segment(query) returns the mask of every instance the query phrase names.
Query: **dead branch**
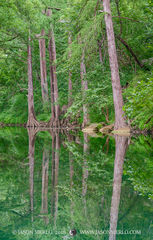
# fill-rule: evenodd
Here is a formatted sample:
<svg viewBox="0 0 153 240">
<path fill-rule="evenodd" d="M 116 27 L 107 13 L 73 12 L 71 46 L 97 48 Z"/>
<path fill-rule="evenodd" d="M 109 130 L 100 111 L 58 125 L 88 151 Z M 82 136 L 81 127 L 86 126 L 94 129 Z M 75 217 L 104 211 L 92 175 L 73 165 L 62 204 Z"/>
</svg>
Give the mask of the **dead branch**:
<svg viewBox="0 0 153 240">
<path fill-rule="evenodd" d="M 121 38 L 121 37 L 117 35 L 117 37 L 116 35 L 117 39 L 121 41 L 121 42 L 131 54 L 135 60 L 135 61 L 142 69 L 144 66 L 138 59 L 136 55 L 132 49 L 125 40 Z"/>
<path fill-rule="evenodd" d="M 139 22 L 140 24 L 140 21 L 126 17 L 116 16 L 112 16 L 112 18 L 119 18 L 124 19 L 135 22 Z"/>
</svg>

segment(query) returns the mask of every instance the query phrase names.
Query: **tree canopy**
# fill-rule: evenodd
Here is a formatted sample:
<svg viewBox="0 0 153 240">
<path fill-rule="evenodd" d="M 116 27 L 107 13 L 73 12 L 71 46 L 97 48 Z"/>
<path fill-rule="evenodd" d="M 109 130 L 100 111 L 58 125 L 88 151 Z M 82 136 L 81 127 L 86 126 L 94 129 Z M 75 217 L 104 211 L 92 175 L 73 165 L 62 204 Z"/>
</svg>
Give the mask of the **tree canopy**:
<svg viewBox="0 0 153 240">
<path fill-rule="evenodd" d="M 50 64 L 48 47 L 49 39 L 49 32 L 52 27 L 54 33 L 56 48 L 56 70 L 58 89 L 58 100 L 55 104 L 55 107 L 58 103 L 61 109 L 63 105 L 68 105 L 69 92 L 68 87 L 69 76 L 71 76 L 72 86 L 72 103 L 67 110 L 67 116 L 70 115 L 72 119 L 77 117 L 79 122 L 83 122 L 83 106 L 87 106 L 90 122 L 110 122 L 114 122 L 115 115 L 114 113 L 113 100 L 107 44 L 106 27 L 104 19 L 106 13 L 103 11 L 103 1 L 97 0 L 49 1 L 37 0 L 27 1 L 8 0 L 0 2 L 0 20 L 1 24 L 0 33 L 0 104 L 1 111 L 0 116 L 0 122 L 7 123 L 26 123 L 28 118 L 27 98 L 28 92 L 27 61 L 27 51 L 29 32 L 30 28 L 32 55 L 32 73 L 34 89 L 34 99 L 35 111 L 38 121 L 49 121 L 51 113 L 51 104 L 49 100 L 47 107 L 43 108 L 43 103 L 41 95 L 39 43 L 38 38 L 43 28 L 45 32 L 47 79 L 49 98 L 52 90 L 49 81 L 50 76 L 49 73 Z M 125 1 L 112 0 L 111 5 L 112 17 L 114 29 L 121 85 L 124 99 L 124 111 L 127 119 L 131 120 L 131 124 L 135 125 L 142 129 L 152 129 L 152 93 L 153 88 L 152 81 L 152 2 L 147 0 Z M 84 91 L 81 86 L 80 65 L 83 51 L 84 53 L 84 64 L 85 68 L 84 79 L 88 84 L 88 88 Z M 49 18 L 46 13 L 49 8 L 53 12 Z M 71 36 L 71 43 L 67 40 Z"/>
</svg>

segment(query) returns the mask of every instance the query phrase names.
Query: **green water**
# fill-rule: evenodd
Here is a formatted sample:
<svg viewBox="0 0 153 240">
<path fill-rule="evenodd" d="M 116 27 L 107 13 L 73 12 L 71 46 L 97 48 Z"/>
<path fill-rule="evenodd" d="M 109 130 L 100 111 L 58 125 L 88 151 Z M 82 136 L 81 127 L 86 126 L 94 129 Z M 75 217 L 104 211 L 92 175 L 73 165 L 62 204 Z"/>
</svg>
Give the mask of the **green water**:
<svg viewBox="0 0 153 240">
<path fill-rule="evenodd" d="M 31 131 L 28 133 L 26 129 L 11 129 L 0 129 L 0 239 L 7 240 L 19 239 L 23 240 L 34 239 L 54 240 L 71 239 L 89 240 L 100 239 L 118 240 L 122 239 L 129 240 L 134 239 L 151 240 L 153 235 L 152 229 L 153 225 L 152 219 L 153 213 L 153 181 L 152 177 L 153 163 L 153 140 L 148 136 L 142 136 L 129 138 L 121 137 L 107 137 L 93 138 L 82 134 L 84 133 L 63 133 L 44 131 L 38 132 L 34 138 L 35 133 Z M 70 230 L 74 230 L 75 237 L 70 235 Z"/>
</svg>

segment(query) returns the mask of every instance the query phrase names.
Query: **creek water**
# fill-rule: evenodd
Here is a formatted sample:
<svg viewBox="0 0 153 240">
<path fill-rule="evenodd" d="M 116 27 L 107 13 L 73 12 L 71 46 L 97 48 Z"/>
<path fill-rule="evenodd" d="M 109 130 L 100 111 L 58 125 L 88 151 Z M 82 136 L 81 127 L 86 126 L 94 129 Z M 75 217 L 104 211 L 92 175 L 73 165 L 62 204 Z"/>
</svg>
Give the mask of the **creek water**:
<svg viewBox="0 0 153 240">
<path fill-rule="evenodd" d="M 153 139 L 148 136 L 127 137 L 109 136 L 94 138 L 80 132 L 63 132 L 52 130 L 43 131 L 29 130 L 18 128 L 0 128 L 0 239 L 6 240 L 21 239 L 41 239 L 45 240 L 64 239 L 76 239 L 85 240 L 103 239 L 116 240 L 125 239 L 129 240 L 134 239 L 151 240 L 153 235 L 153 225 L 152 221 L 153 209 L 153 185 L 152 175 L 153 165 Z"/>
</svg>

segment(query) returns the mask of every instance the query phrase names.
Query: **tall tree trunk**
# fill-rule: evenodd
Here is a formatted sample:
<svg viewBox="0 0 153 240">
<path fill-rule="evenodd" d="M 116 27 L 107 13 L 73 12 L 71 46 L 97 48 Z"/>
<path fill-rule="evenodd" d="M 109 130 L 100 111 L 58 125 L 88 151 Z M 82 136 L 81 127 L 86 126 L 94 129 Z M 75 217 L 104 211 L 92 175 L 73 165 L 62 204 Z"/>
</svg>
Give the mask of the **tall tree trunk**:
<svg viewBox="0 0 153 240">
<path fill-rule="evenodd" d="M 98 41 L 98 45 L 99 55 L 100 64 L 101 62 L 103 65 L 103 60 L 102 51 L 101 47 L 102 45 L 101 41 Z"/>
<path fill-rule="evenodd" d="M 49 41 L 49 49 L 50 67 L 50 74 L 51 92 L 51 109 L 52 115 L 51 122 L 55 120 L 56 121 L 60 120 L 59 119 L 59 112 L 58 95 L 58 87 L 57 82 L 56 65 L 56 48 L 54 34 L 53 30 L 53 26 L 51 26 L 51 28 L 49 32 L 49 36 L 50 40 Z M 50 9 L 49 8 L 46 15 L 50 17 L 52 13 Z"/>
<path fill-rule="evenodd" d="M 103 0 L 103 6 L 105 14 L 105 20 L 107 36 L 108 44 L 108 50 L 109 58 L 111 73 L 112 85 L 113 93 L 113 97 L 115 112 L 115 129 L 121 128 L 127 126 L 125 122 L 124 113 L 122 109 L 123 107 L 123 102 L 122 91 L 120 81 L 119 71 L 118 64 L 116 49 L 115 42 L 114 32 L 112 18 L 110 6 L 110 0 Z"/>
<path fill-rule="evenodd" d="M 40 59 L 40 64 L 41 80 L 41 86 L 42 98 L 44 107 L 46 107 L 46 105 L 49 101 L 48 92 L 47 75 L 46 64 L 46 51 L 45 40 L 44 35 L 45 37 L 45 33 L 44 29 L 42 29 L 41 34 L 39 40 Z"/>
<path fill-rule="evenodd" d="M 85 91 L 88 90 L 88 84 L 87 80 L 85 80 L 86 71 L 85 60 L 85 50 L 83 47 L 82 53 L 80 67 L 80 73 L 81 81 L 83 96 L 82 96 L 84 100 L 85 95 Z M 87 104 L 84 103 L 83 106 L 83 127 L 87 125 L 89 122 L 89 118 Z M 81 37 L 79 34 L 78 38 L 80 45 L 82 44 Z"/>
<path fill-rule="evenodd" d="M 88 84 L 87 80 L 84 79 L 84 77 L 86 73 L 86 67 L 84 61 L 85 56 L 84 53 L 84 49 L 83 51 L 81 61 L 81 67 L 80 65 L 81 69 L 81 79 L 82 85 L 83 95 L 84 95 L 86 90 L 88 90 Z M 84 103 L 83 106 L 83 126 L 86 126 L 89 122 L 89 118 L 87 104 Z M 84 99 L 84 96 L 83 97 Z"/>
<path fill-rule="evenodd" d="M 72 73 L 69 69 L 69 74 L 68 89 L 68 107 L 70 107 L 72 103 Z M 71 47 L 72 41 L 71 33 L 69 33 L 68 38 L 68 42 L 69 48 Z M 69 52 L 68 56 L 70 61 L 72 53 L 71 49 L 69 51 Z"/>
<path fill-rule="evenodd" d="M 28 118 L 27 127 L 35 127 L 39 126 L 39 124 L 37 120 L 36 119 L 34 109 L 34 101 L 33 90 L 33 86 L 32 69 L 32 60 L 31 47 L 31 43 L 30 30 L 29 32 L 29 40 L 27 52 L 28 52 Z"/>
<path fill-rule="evenodd" d="M 115 234 L 117 227 L 118 216 L 120 199 L 121 189 L 122 177 L 123 171 L 123 167 L 124 159 L 126 151 L 128 144 L 128 138 L 115 135 L 116 149 L 115 156 L 114 171 L 113 190 L 111 205 L 110 222 L 110 231 L 109 240 L 115 240 L 116 238 L 116 234 Z"/>
<path fill-rule="evenodd" d="M 42 171 L 42 199 L 41 214 L 48 214 L 48 176 L 49 160 L 49 150 L 46 148 L 44 148 L 43 154 Z M 44 216 L 44 220 L 47 225 L 49 222 L 49 220 L 48 216 Z"/>
<path fill-rule="evenodd" d="M 118 17 L 119 15 L 120 27 L 120 34 L 119 35 L 123 34 L 122 33 L 122 29 L 123 28 L 122 24 L 123 26 L 122 21 L 120 17 L 121 17 L 121 16 L 119 8 L 119 0 L 115 0 L 116 5 L 117 9 Z"/>
</svg>

